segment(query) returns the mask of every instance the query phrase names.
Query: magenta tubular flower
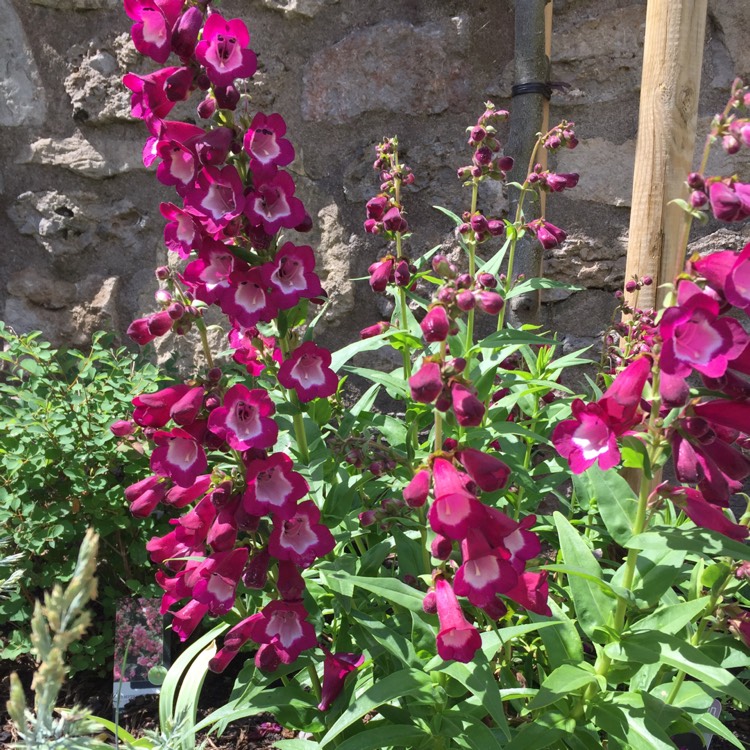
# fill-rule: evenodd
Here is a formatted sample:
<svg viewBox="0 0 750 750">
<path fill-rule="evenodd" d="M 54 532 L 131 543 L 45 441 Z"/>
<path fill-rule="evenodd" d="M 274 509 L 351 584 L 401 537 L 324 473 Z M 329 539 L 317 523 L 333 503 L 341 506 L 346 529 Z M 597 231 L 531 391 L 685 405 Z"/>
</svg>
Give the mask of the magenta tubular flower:
<svg viewBox="0 0 750 750">
<path fill-rule="evenodd" d="M 171 50 L 180 57 L 184 62 L 188 62 L 193 55 L 203 23 L 203 14 L 198 7 L 193 6 L 186 9 L 179 18 L 174 26 L 171 37 Z"/>
<path fill-rule="evenodd" d="M 230 550 L 234 547 L 237 540 L 238 528 L 236 513 L 240 500 L 239 495 L 228 503 L 221 505 L 218 509 L 216 517 L 208 532 L 206 542 L 214 552 L 224 552 Z"/>
<path fill-rule="evenodd" d="M 170 203 L 160 203 L 160 211 L 163 217 L 168 220 L 164 230 L 164 238 L 167 248 L 184 259 L 188 257 L 192 250 L 200 251 L 203 237 L 200 224 L 193 214 Z"/>
<path fill-rule="evenodd" d="M 248 558 L 249 551 L 245 546 L 225 552 L 217 552 L 208 557 L 200 566 L 197 571 L 200 577 L 193 588 L 193 596 L 195 600 L 207 606 L 213 616 L 225 614 L 231 610 L 234 604 L 237 586 Z"/>
<path fill-rule="evenodd" d="M 319 557 L 324 556 L 333 550 L 335 541 L 328 527 L 319 523 L 321 513 L 313 501 L 306 501 L 299 504 L 291 518 L 285 519 L 274 516 L 274 527 L 270 535 L 268 547 L 270 554 L 280 560 L 288 560 L 303 568 L 307 568 Z"/>
<path fill-rule="evenodd" d="M 729 361 L 739 355 L 749 341 L 740 324 L 732 319 L 719 317 L 719 305 L 717 301 L 703 292 L 693 282 L 683 281 L 678 285 L 678 305 L 664 311 L 659 328 L 663 343 L 659 364 L 666 373 L 686 378 L 694 368 L 710 378 L 720 377 L 726 372 Z"/>
<path fill-rule="evenodd" d="M 195 600 L 191 600 L 181 609 L 173 613 L 172 620 L 172 630 L 177 633 L 182 643 L 187 640 L 209 610 L 208 606 Z"/>
<path fill-rule="evenodd" d="M 459 460 L 475 483 L 485 492 L 493 492 L 505 486 L 511 470 L 499 459 L 487 453 L 471 448 L 465 448 L 457 454 Z"/>
<path fill-rule="evenodd" d="M 709 198 L 712 211 L 716 219 L 728 223 L 742 221 L 750 216 L 750 196 L 747 191 L 750 186 L 739 183 L 734 183 L 730 186 L 718 180 L 709 186 Z"/>
<path fill-rule="evenodd" d="M 292 352 L 288 359 L 283 362 L 278 373 L 278 380 L 284 387 L 294 390 L 301 402 L 308 402 L 316 398 L 326 398 L 334 394 L 338 386 L 338 377 L 330 367 L 332 359 L 329 351 L 316 345 L 309 341 L 304 343 Z"/>
<path fill-rule="evenodd" d="M 207 459 L 202 446 L 191 434 L 180 428 L 174 428 L 171 432 L 160 431 L 156 432 L 153 439 L 157 446 L 152 453 L 150 462 L 152 471 L 160 476 L 169 477 L 177 484 L 183 487 L 187 487 L 193 485 L 199 475 L 205 472 L 207 467 Z"/>
<path fill-rule="evenodd" d="M 549 588 L 547 580 L 547 571 L 542 571 L 538 573 L 524 572 L 519 576 L 517 585 L 513 589 L 503 594 L 530 611 L 545 616 L 553 615 L 548 604 Z"/>
<path fill-rule="evenodd" d="M 436 604 L 439 618 L 440 628 L 437 638 L 437 649 L 440 656 L 444 661 L 454 660 L 465 663 L 470 662 L 481 645 L 481 637 L 476 628 L 467 621 L 452 587 L 449 583 L 442 578 L 438 578 L 435 583 Z"/>
<path fill-rule="evenodd" d="M 709 422 L 742 432 L 750 432 L 750 401 L 733 401 L 722 399 L 717 399 L 697 404 L 694 408 L 694 413 Z"/>
<path fill-rule="evenodd" d="M 266 449 L 273 446 L 278 436 L 278 424 L 271 418 L 275 411 L 275 406 L 265 390 L 261 389 L 250 390 L 242 384 L 235 384 L 226 392 L 223 406 L 213 409 L 208 420 L 208 429 L 226 441 L 232 449 L 242 451 L 253 448 Z"/>
<path fill-rule="evenodd" d="M 531 222 L 527 225 L 529 229 L 536 237 L 542 245 L 544 249 L 551 249 L 558 246 L 564 242 L 567 237 L 566 232 L 552 224 L 541 219 L 539 219 Z"/>
<path fill-rule="evenodd" d="M 167 492 L 168 484 L 164 482 L 162 478 L 158 476 L 150 476 L 131 485 L 125 489 L 124 494 L 126 499 L 130 504 L 130 510 L 133 515 L 141 518 L 149 516 L 164 498 Z"/>
<path fill-rule="evenodd" d="M 302 651 L 313 648 L 318 644 L 314 628 L 307 620 L 308 613 L 302 603 L 296 602 L 272 601 L 260 611 L 262 617 L 254 621 L 250 629 L 252 638 L 256 643 L 273 645 L 282 663 L 289 664 L 293 662 L 298 658 Z"/>
<path fill-rule="evenodd" d="M 385 229 L 389 231 L 403 233 L 408 232 L 408 224 L 401 213 L 398 207 L 393 206 L 384 213 L 382 221 Z"/>
<path fill-rule="evenodd" d="M 198 167 L 197 157 L 194 151 L 185 144 L 171 140 L 162 140 L 157 143 L 156 152 L 161 161 L 157 168 L 156 174 L 158 181 L 167 186 L 174 186 L 179 195 L 184 195 L 195 179 Z"/>
<path fill-rule="evenodd" d="M 323 289 L 319 278 L 315 272 L 315 261 L 312 248 L 308 246 L 296 246 L 290 242 L 286 242 L 279 250 L 273 262 L 262 267 L 262 274 L 267 286 L 275 289 L 277 303 L 280 309 L 289 309 L 293 307 L 303 298 L 309 299 L 323 295 Z"/>
<path fill-rule="evenodd" d="M 257 59 L 255 53 L 249 49 L 250 35 L 246 26 L 242 20 L 238 19 L 227 20 L 218 13 L 211 13 L 205 24 L 201 41 L 196 45 L 195 56 L 206 68 L 206 72 L 211 82 L 220 87 L 230 86 L 236 78 L 251 78 L 257 70 Z"/>
<path fill-rule="evenodd" d="M 247 488 L 242 501 L 244 510 L 252 515 L 263 515 L 273 513 L 281 519 L 288 519 L 294 514 L 297 502 L 305 496 L 309 490 L 308 484 L 299 473 L 294 471 L 292 459 L 286 453 L 275 453 L 268 458 L 251 461 L 247 466 Z"/>
<path fill-rule="evenodd" d="M 243 584 L 248 588 L 258 590 L 263 590 L 267 584 L 270 561 L 270 554 L 265 546 L 249 560 L 242 575 Z"/>
<path fill-rule="evenodd" d="M 167 96 L 165 88 L 167 79 L 179 69 L 175 67 L 169 67 L 141 76 L 131 73 L 126 74 L 123 78 L 123 84 L 134 93 L 131 98 L 131 117 L 147 120 L 154 118 L 161 120 L 166 117 L 173 108 L 176 102 L 170 100 Z"/>
<path fill-rule="evenodd" d="M 388 283 L 394 281 L 394 259 L 391 257 L 387 257 L 369 266 L 368 272 L 370 275 L 369 283 L 373 292 L 381 293 L 385 291 Z"/>
<path fill-rule="evenodd" d="M 645 357 L 641 357 L 628 365 L 618 373 L 609 387 L 597 403 L 602 409 L 606 415 L 607 422 L 617 435 L 622 434 L 633 427 L 640 419 L 637 415 L 644 387 L 651 372 L 651 360 Z"/>
<path fill-rule="evenodd" d="M 366 204 L 366 213 L 367 219 L 378 222 L 382 220 L 385 213 L 390 204 L 390 198 L 386 195 L 379 195 L 370 199 Z"/>
<path fill-rule="evenodd" d="M 144 393 L 132 398 L 132 404 L 136 407 L 133 413 L 133 420 L 142 427 L 163 427 L 170 420 L 172 407 L 190 391 L 190 386 L 183 384 L 177 384 L 152 393 Z"/>
<path fill-rule="evenodd" d="M 572 471 L 576 474 L 582 473 L 596 462 L 603 471 L 612 468 L 620 462 L 620 455 L 615 433 L 609 426 L 605 412 L 597 403 L 585 404 L 579 398 L 572 402 L 573 419 L 560 422 L 553 431 L 551 439 L 559 454 L 568 460 Z"/>
<path fill-rule="evenodd" d="M 404 500 L 409 507 L 415 508 L 422 507 L 426 502 L 429 492 L 431 481 L 431 475 L 429 469 L 422 469 L 417 472 L 403 491 Z"/>
<path fill-rule="evenodd" d="M 732 251 L 723 251 L 704 256 L 697 261 L 693 263 L 693 267 L 706 279 L 712 288 L 722 293 L 725 299 L 732 305 L 746 312 L 750 312 L 750 243 L 748 243 L 739 254 Z"/>
<path fill-rule="evenodd" d="M 451 397 L 453 410 L 458 424 L 464 427 L 472 427 L 481 425 L 485 411 L 484 405 L 469 388 L 459 383 L 454 383 L 451 388 Z"/>
<path fill-rule="evenodd" d="M 206 493 L 211 483 L 211 474 L 205 474 L 198 477 L 194 483 L 188 487 L 173 486 L 167 493 L 164 502 L 169 505 L 176 508 L 182 508 L 196 501 Z"/>
<path fill-rule="evenodd" d="M 201 408 L 202 408 L 205 391 L 203 386 L 196 386 L 191 388 L 177 401 L 170 408 L 170 416 L 174 422 L 181 426 L 190 425 L 195 421 Z"/>
<path fill-rule="evenodd" d="M 420 324 L 424 339 L 428 343 L 445 341 L 449 333 L 451 325 L 446 309 L 441 305 L 437 305 L 431 308 Z"/>
<path fill-rule="evenodd" d="M 343 689 L 345 680 L 348 674 L 356 670 L 364 661 L 364 655 L 344 652 L 332 653 L 326 650 L 325 654 L 321 698 L 317 708 L 321 711 L 327 711 Z"/>
<path fill-rule="evenodd" d="M 280 596 L 284 601 L 301 601 L 306 585 L 298 567 L 290 561 L 286 560 L 280 560 L 278 566 L 277 589 Z"/>
<path fill-rule="evenodd" d="M 698 490 L 687 487 L 676 487 L 664 486 L 659 488 L 659 492 L 674 502 L 697 526 L 715 531 L 737 541 L 743 542 L 748 536 L 748 528 L 732 522 L 723 511 L 707 501 Z"/>
<path fill-rule="evenodd" d="M 245 198 L 243 194 L 243 183 L 235 167 L 228 165 L 220 169 L 209 166 L 204 167 L 198 172 L 196 180 L 185 192 L 185 205 L 205 218 L 206 226 L 209 232 L 215 233 L 224 228 L 227 224 L 240 215 L 245 207 Z"/>
<path fill-rule="evenodd" d="M 136 21 L 131 30 L 132 39 L 137 50 L 142 54 L 162 64 L 168 59 L 171 49 L 171 40 L 172 30 L 182 10 L 185 0 L 124 0 L 124 9 L 129 18 Z"/>
<path fill-rule="evenodd" d="M 255 175 L 260 175 L 273 173 L 277 167 L 284 167 L 293 161 L 295 153 L 291 142 L 283 137 L 286 132 L 286 124 L 282 116 L 278 114 L 266 115 L 258 112 L 254 117 L 251 124 L 244 137 L 243 142 L 244 149 L 250 156 L 250 168 Z"/>
<path fill-rule="evenodd" d="M 162 311 L 134 321 L 131 323 L 126 332 L 129 337 L 136 343 L 142 346 L 165 334 L 171 330 L 174 322 L 167 311 Z"/>
<path fill-rule="evenodd" d="M 492 546 L 507 551 L 509 562 L 519 574 L 524 572 L 526 562 L 538 556 L 541 552 L 541 542 L 537 535 L 528 530 L 536 524 L 536 515 L 528 515 L 518 523 L 494 507 L 484 506 L 486 520 L 482 528 Z"/>
<path fill-rule="evenodd" d="M 253 191 L 248 194 L 245 207 L 245 214 L 253 225 L 262 227 L 267 234 L 272 235 L 279 231 L 282 227 L 292 229 L 303 221 L 306 214 L 303 204 L 298 198 L 294 197 L 295 187 L 293 179 L 287 172 L 282 170 L 257 182 Z"/>
<path fill-rule="evenodd" d="M 433 403 L 443 390 L 443 384 L 440 365 L 437 362 L 423 362 L 421 369 L 409 378 L 409 383 L 412 399 L 420 403 Z"/>
<path fill-rule="evenodd" d="M 233 272 L 242 273 L 246 266 L 243 262 L 238 260 L 224 243 L 205 238 L 198 253 L 198 258 L 187 265 L 181 277 L 182 281 L 191 291 L 195 297 L 209 304 L 219 301 L 224 293 L 232 292 L 236 297 L 239 293 L 231 280 Z M 230 293 L 229 300 L 224 304 L 241 304 L 234 302 L 234 298 Z M 259 273 L 250 276 L 260 285 Z M 240 295 L 240 303 L 244 299 Z"/>
<path fill-rule="evenodd" d="M 456 572 L 453 584 L 455 594 L 467 597 L 472 604 L 479 607 L 490 606 L 497 594 L 505 593 L 515 587 L 518 577 L 513 567 L 503 556 L 505 550 L 493 549 L 480 529 L 470 528 L 466 538 L 462 542 L 463 563 Z"/>
<path fill-rule="evenodd" d="M 428 520 L 433 531 L 449 539 L 456 540 L 464 539 L 471 528 L 482 521 L 482 505 L 474 496 L 467 492 L 459 492 L 439 496 L 435 499 L 428 512 Z"/>
<path fill-rule="evenodd" d="M 268 322 L 274 319 L 278 313 L 278 307 L 275 293 L 267 288 L 260 267 L 253 267 L 246 271 L 235 271 L 230 274 L 228 286 L 220 286 L 217 295 L 220 308 L 231 320 L 233 325 L 245 328 L 250 328 L 261 322 Z"/>
</svg>

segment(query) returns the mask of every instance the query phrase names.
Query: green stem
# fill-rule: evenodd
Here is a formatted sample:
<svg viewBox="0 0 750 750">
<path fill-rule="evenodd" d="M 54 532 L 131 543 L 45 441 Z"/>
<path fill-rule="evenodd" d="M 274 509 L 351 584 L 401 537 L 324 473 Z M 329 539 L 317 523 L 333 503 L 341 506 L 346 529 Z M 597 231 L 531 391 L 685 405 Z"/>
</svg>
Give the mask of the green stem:
<svg viewBox="0 0 750 750">
<path fill-rule="evenodd" d="M 206 326 L 204 322 L 200 317 L 195 320 L 200 335 L 203 351 L 207 361 L 207 365 L 209 369 L 214 369 L 214 364 L 211 351 L 208 340 Z"/>
<path fill-rule="evenodd" d="M 469 370 L 470 353 L 473 346 L 475 313 L 473 308 L 468 312 L 467 319 L 465 357 L 467 361 L 467 373 Z M 476 272 L 476 240 L 472 238 L 471 240 L 467 240 L 467 246 L 469 266 L 469 275 L 473 278 Z M 472 192 L 470 212 L 472 217 L 477 210 L 478 198 L 478 182 L 475 178 L 472 182 Z"/>
<path fill-rule="evenodd" d="M 303 417 L 301 411 L 295 411 L 293 419 L 295 435 L 301 458 L 306 465 L 309 464 L 309 451 Z M 289 395 L 291 395 L 298 409 L 299 407 L 299 403 L 295 393 Z"/>
<path fill-rule="evenodd" d="M 322 690 L 320 681 L 318 676 L 317 671 L 314 665 L 310 664 L 308 667 L 308 673 L 310 677 L 312 687 L 314 694 L 318 701 L 320 701 L 321 697 Z"/>
</svg>

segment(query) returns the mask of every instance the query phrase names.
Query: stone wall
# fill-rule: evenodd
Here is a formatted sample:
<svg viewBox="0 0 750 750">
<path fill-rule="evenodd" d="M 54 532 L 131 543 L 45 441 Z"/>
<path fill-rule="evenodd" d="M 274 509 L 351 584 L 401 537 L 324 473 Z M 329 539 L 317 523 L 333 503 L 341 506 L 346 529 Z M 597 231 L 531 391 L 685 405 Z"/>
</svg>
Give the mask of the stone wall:
<svg viewBox="0 0 750 750">
<path fill-rule="evenodd" d="M 384 136 L 398 134 L 418 182 L 406 197 L 415 254 L 442 242 L 449 250 L 454 243 L 449 223 L 431 207 L 438 203 L 461 213 L 469 198 L 455 177 L 455 168 L 466 162 L 465 127 L 474 121 L 487 97 L 512 110 L 513 1 L 499 0 L 225 0 L 221 12 L 247 21 L 261 67 L 251 87 L 256 107 L 284 115 L 298 155 L 292 167 L 301 195 L 317 225 L 311 242 L 319 248 L 319 267 L 334 303 L 325 322 L 326 343 L 343 343 L 387 312 L 385 300 L 372 295 L 360 277 L 384 249 L 380 241 L 361 232 L 365 202 L 378 188 L 371 166 L 374 144 Z M 119 82 L 124 72 L 151 69 L 133 50 L 120 0 L 0 0 L 0 229 L 4 261 L 0 270 L 0 307 L 5 321 L 21 332 L 39 328 L 56 343 L 84 344 L 93 329 L 123 330 L 134 316 L 153 309 L 154 267 L 166 261 L 158 203 L 173 196 L 142 167 L 141 149 L 146 129 L 129 118 L 129 96 Z M 579 188 L 549 201 L 548 218 L 569 231 L 569 241 L 544 259 L 550 276 L 579 283 L 585 292 L 551 295 L 544 307 L 544 321 L 566 336 L 571 346 L 591 342 L 610 320 L 614 291 L 623 281 L 646 3 L 635 0 L 555 0 L 552 78 L 572 84 L 566 93 L 555 93 L 550 118 L 575 120 L 581 146 L 560 156 L 559 168 L 582 173 Z M 699 115 L 703 126 L 724 103 L 734 75 L 750 76 L 748 0 L 710 0 Z M 727 232 L 701 241 L 703 248 L 742 241 Z M 481 197 L 488 213 L 504 201 L 497 189 Z"/>
</svg>

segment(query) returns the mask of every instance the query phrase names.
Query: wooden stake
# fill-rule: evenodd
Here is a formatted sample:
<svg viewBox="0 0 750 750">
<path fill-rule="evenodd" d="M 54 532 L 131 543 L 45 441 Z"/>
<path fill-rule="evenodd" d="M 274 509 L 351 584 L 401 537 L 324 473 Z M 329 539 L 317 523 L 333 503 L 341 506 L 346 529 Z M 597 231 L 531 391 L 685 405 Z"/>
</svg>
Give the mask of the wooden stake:
<svg viewBox="0 0 750 750">
<path fill-rule="evenodd" d="M 626 279 L 650 275 L 655 283 L 628 297 L 629 301 L 644 309 L 657 306 L 665 295 L 658 285 L 670 282 L 682 271 L 685 259 L 680 242 L 684 217 L 680 207 L 668 204 L 672 199 L 688 197 L 685 181 L 691 169 L 696 134 L 697 110 L 707 11 L 707 0 L 648 0 L 638 130 L 626 270 Z"/>
<path fill-rule="evenodd" d="M 514 83 L 519 84 L 533 82 L 547 82 L 550 77 L 550 61 L 552 22 L 552 0 L 515 0 L 515 42 Z M 549 102 L 542 93 L 531 93 L 514 97 L 511 109 L 510 131 L 506 152 L 514 158 L 515 164 L 510 176 L 511 180 L 522 183 L 526 179 L 528 165 L 538 132 L 547 132 L 549 116 Z M 514 275 L 522 273 L 529 277 L 539 277 L 542 273 L 542 247 L 533 237 L 526 237 L 518 242 Z M 514 297 L 510 307 L 511 319 L 514 325 L 538 322 L 540 297 L 538 291 Z M 514 215 L 517 202 L 517 193 L 511 195 L 510 216 Z M 546 165 L 546 152 L 538 154 L 537 161 Z M 531 213 L 531 203 L 526 202 L 528 219 L 535 218 Z M 543 201 L 540 210 L 544 211 Z"/>
</svg>

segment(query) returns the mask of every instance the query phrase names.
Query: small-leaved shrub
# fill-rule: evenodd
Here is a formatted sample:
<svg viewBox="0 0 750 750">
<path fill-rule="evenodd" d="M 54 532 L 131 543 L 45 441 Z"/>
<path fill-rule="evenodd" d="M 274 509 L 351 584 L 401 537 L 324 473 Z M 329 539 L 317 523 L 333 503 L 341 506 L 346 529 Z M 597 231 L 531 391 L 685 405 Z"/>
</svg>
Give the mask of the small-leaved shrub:
<svg viewBox="0 0 750 750">
<path fill-rule="evenodd" d="M 151 519 L 144 524 L 126 513 L 122 489 L 146 470 L 147 462 L 137 452 L 137 443 L 119 440 L 109 429 L 110 424 L 127 415 L 133 394 L 154 388 L 168 377 L 126 348 L 112 348 L 106 333 L 95 334 L 90 352 L 55 349 L 37 333 L 17 335 L 0 322 L 0 480 L 0 536 L 11 537 L 10 550 L 22 556 L 15 564 L 22 573 L 16 587 L 0 600 L 0 658 L 13 659 L 30 651 L 29 624 L 35 598 L 44 590 L 69 581 L 75 565 L 77 549 L 87 527 L 95 529 L 101 540 L 99 613 L 84 647 L 71 646 L 71 670 L 103 669 L 112 655 L 115 600 L 121 596 L 152 594 L 144 543 L 161 523 Z"/>
</svg>

